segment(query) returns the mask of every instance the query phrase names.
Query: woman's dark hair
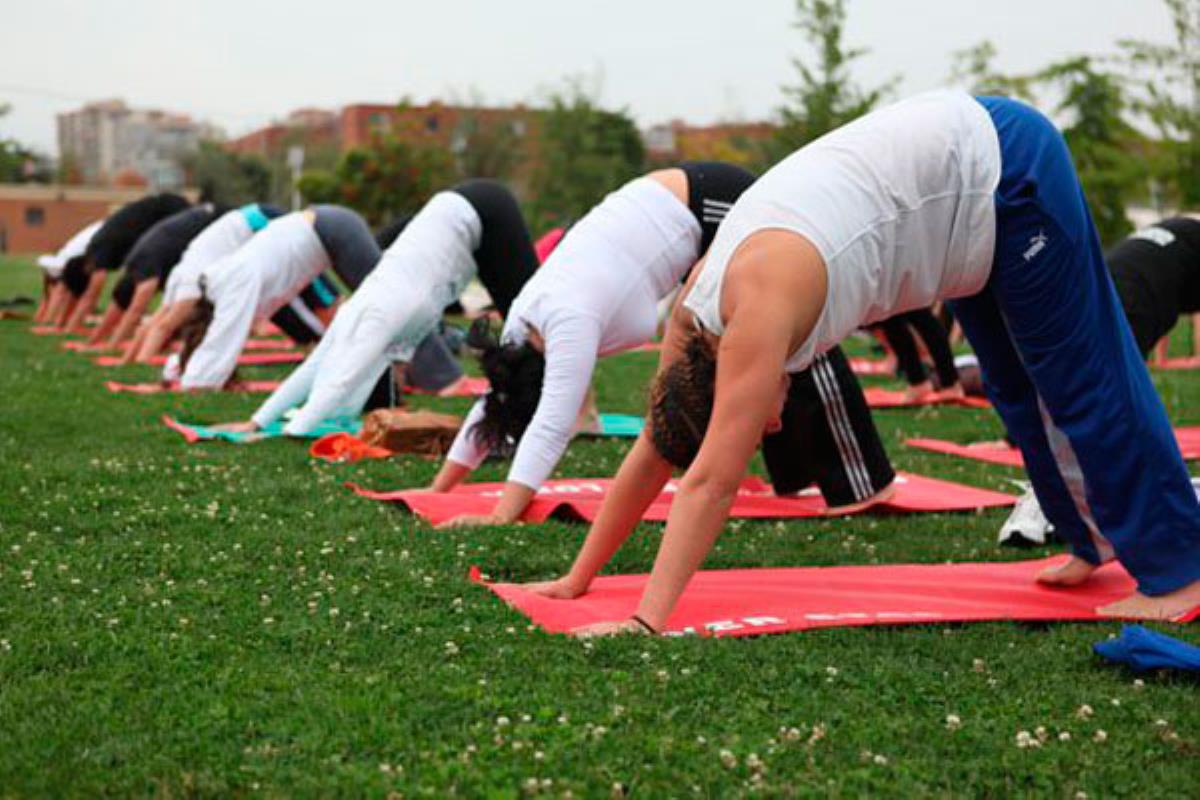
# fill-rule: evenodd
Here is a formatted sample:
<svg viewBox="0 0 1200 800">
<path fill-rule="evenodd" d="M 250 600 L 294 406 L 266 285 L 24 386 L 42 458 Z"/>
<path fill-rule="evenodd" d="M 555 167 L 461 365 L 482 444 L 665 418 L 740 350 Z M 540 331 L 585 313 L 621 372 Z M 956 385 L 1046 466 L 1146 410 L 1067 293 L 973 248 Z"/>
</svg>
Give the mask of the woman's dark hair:
<svg viewBox="0 0 1200 800">
<path fill-rule="evenodd" d="M 181 373 L 186 370 L 191 357 L 203 341 L 213 320 L 214 312 L 214 305 L 207 297 L 202 295 L 188 316 L 180 326 L 178 334 L 182 342 L 180 354 L 180 369 Z"/>
<path fill-rule="evenodd" d="M 516 344 L 501 344 L 498 337 L 492 330 L 488 318 L 479 318 L 472 325 L 465 340 L 468 346 L 478 351 L 480 365 L 490 384 L 490 390 L 484 399 L 484 417 L 472 430 L 472 436 L 477 445 L 496 451 L 502 451 L 519 441 L 535 412 L 541 396 L 545 364 L 544 355 L 528 343 Z"/>
<path fill-rule="evenodd" d="M 688 337 L 683 357 L 677 360 L 656 378 L 651 391 L 649 422 L 649 430 L 652 443 L 663 459 L 678 469 L 687 469 L 696 456 L 705 437 L 714 406 L 716 372 L 717 368 L 715 356 L 707 341 L 696 331 Z"/>
</svg>

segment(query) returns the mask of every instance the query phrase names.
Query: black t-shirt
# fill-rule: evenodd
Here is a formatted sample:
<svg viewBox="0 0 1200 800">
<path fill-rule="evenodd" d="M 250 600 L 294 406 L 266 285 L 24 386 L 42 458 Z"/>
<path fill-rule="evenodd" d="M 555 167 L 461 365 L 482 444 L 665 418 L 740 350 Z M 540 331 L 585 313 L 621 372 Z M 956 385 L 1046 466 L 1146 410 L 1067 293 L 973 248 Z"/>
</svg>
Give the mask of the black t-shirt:
<svg viewBox="0 0 1200 800">
<path fill-rule="evenodd" d="M 176 213 L 156 223 L 139 238 L 125 260 L 125 269 L 132 274 L 136 282 L 156 277 L 163 282 L 173 267 L 178 263 L 190 242 L 224 212 L 210 204 L 202 204 Z"/>
<path fill-rule="evenodd" d="M 1106 255 L 1122 304 L 1140 349 L 1145 355 L 1174 326 L 1179 315 L 1200 312 L 1200 220 L 1184 217 L 1177 217 L 1164 220 L 1134 234 L 1113 247 Z"/>
<path fill-rule="evenodd" d="M 179 195 L 164 193 L 145 197 L 124 206 L 109 217 L 93 237 L 87 249 L 87 259 L 90 269 L 113 270 L 120 268 L 139 238 L 157 222 L 189 207 L 188 201 Z"/>
</svg>

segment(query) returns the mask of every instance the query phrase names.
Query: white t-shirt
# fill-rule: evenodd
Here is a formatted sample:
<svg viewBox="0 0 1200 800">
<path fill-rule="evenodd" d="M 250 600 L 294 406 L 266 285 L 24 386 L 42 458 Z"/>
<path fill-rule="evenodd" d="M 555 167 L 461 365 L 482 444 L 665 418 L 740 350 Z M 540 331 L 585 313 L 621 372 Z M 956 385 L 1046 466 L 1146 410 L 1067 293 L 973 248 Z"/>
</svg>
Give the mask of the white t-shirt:
<svg viewBox="0 0 1200 800">
<path fill-rule="evenodd" d="M 74 258 L 84 255 L 93 237 L 103 224 L 104 220 L 97 220 L 80 230 L 69 239 L 56 253 L 43 255 L 38 258 L 38 263 L 51 279 L 59 279 L 68 261 Z"/>
<path fill-rule="evenodd" d="M 686 205 L 656 180 L 639 177 L 611 194 L 570 229 L 559 246 L 520 291 L 506 319 L 502 340 L 514 343 L 525 342 L 531 328 L 539 332 L 545 343 L 545 371 L 539 405 L 517 448 L 508 479 L 535 489 L 550 475 L 571 438 L 576 417 L 586 397 L 597 358 L 641 346 L 656 334 L 656 303 L 672 291 L 700 256 L 701 226 Z M 475 404 L 451 449 L 449 459 L 473 469 L 488 455 L 469 434 L 483 415 L 483 400 Z"/>
<path fill-rule="evenodd" d="M 163 306 L 182 300 L 199 298 L 201 294 L 198 281 L 202 270 L 236 251 L 252 237 L 254 233 L 242 209 L 228 211 L 207 227 L 189 243 L 179 262 L 169 274 L 164 290 Z"/>
<path fill-rule="evenodd" d="M 948 298 L 968 296 L 982 290 L 990 274 L 995 237 L 994 192 L 998 186 L 1001 165 L 998 135 L 987 111 L 972 96 L 955 90 L 924 93 L 867 115 L 819 139 L 777 164 L 742 195 L 721 225 L 702 270 L 684 304 L 707 330 L 720 335 L 725 329 L 719 313 L 722 283 L 729 261 L 741 243 L 756 232 L 778 228 L 800 234 L 815 246 L 825 262 L 828 280 L 825 303 L 812 334 L 787 361 L 788 372 L 799 372 L 859 327 Z"/>
<path fill-rule="evenodd" d="M 202 269 L 201 276 L 205 282 L 207 295 L 214 305 L 213 320 L 201 344 L 192 355 L 181 381 L 182 388 L 219 388 L 225 384 L 234 371 L 238 357 L 255 321 L 269 318 L 330 266 L 330 260 L 319 240 L 308 217 L 301 212 L 294 212 L 275 220 L 232 255 Z"/>
</svg>

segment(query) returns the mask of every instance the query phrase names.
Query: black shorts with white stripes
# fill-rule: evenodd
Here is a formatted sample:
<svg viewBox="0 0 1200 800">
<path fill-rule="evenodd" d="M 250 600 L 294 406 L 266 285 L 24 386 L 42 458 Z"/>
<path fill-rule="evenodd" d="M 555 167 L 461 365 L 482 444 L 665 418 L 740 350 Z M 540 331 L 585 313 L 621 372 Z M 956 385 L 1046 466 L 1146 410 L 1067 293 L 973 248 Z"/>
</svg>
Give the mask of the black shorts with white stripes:
<svg viewBox="0 0 1200 800">
<path fill-rule="evenodd" d="M 686 174 L 688 180 L 689 208 L 701 226 L 702 236 L 700 255 L 706 253 L 716 234 L 718 226 L 738 198 L 755 180 L 754 175 L 739 166 L 722 162 L 685 161 L 676 166 Z"/>
<path fill-rule="evenodd" d="M 828 506 L 834 507 L 860 502 L 879 492 L 894 480 L 895 475 L 861 389 L 841 348 L 835 348 L 816 359 L 810 369 L 792 375 L 788 397 L 783 410 L 781 431 L 763 438 L 763 456 L 776 494 L 792 494 L 816 482 Z"/>
</svg>

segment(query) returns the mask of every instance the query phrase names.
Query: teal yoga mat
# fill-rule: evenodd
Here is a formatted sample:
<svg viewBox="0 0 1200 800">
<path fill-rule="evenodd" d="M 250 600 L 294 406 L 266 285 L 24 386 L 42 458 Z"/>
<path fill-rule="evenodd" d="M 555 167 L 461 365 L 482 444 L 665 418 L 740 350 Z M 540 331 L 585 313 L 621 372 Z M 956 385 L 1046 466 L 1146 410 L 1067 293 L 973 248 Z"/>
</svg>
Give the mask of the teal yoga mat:
<svg viewBox="0 0 1200 800">
<path fill-rule="evenodd" d="M 165 415 L 162 420 L 170 428 L 181 434 L 189 443 L 218 440 L 234 443 L 244 443 L 283 436 L 284 421 L 278 421 L 255 433 L 217 431 L 208 426 L 183 423 Z M 358 418 L 341 417 L 324 421 L 304 437 L 314 439 L 328 434 L 341 432 L 357 434 L 361 427 L 361 422 Z"/>
<path fill-rule="evenodd" d="M 632 415 L 614 414 L 600 414 L 601 432 L 597 435 L 605 437 L 628 438 L 635 438 L 639 436 L 644 426 L 644 418 Z"/>
</svg>

